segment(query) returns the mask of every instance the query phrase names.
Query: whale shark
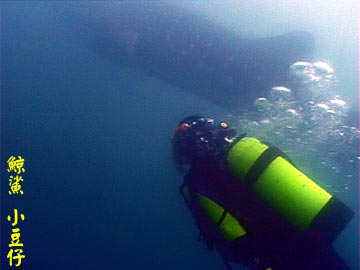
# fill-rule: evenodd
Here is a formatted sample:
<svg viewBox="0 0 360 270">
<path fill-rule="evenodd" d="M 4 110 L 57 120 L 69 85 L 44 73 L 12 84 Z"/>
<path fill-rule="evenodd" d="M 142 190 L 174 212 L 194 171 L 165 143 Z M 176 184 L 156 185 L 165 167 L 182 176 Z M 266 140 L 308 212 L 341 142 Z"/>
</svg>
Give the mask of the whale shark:
<svg viewBox="0 0 360 270">
<path fill-rule="evenodd" d="M 66 21 L 82 40 L 89 46 L 113 61 L 155 77 L 181 88 L 185 89 L 220 106 L 231 112 L 235 112 L 251 103 L 256 98 L 265 95 L 272 86 L 279 85 L 289 86 L 291 82 L 288 74 L 289 66 L 297 61 L 308 61 L 312 59 L 315 47 L 314 39 L 310 33 L 298 31 L 272 37 L 249 39 L 231 31 L 209 19 L 179 6 L 168 3 L 148 1 L 120 2 L 86 2 L 66 3 Z"/>
</svg>

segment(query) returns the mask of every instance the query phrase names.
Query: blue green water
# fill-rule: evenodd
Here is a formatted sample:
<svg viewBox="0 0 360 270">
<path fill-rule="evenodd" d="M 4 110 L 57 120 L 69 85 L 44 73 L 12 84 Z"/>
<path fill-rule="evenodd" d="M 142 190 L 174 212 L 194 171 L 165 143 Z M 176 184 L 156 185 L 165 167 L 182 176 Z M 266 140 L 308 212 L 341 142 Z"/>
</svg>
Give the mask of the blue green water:
<svg viewBox="0 0 360 270">
<path fill-rule="evenodd" d="M 269 119 L 268 115 L 259 114 L 255 109 L 242 117 L 249 117 L 245 120 L 236 116 L 228 117 L 228 112 L 179 88 L 155 78 L 113 62 L 90 48 L 53 12 L 52 5 L 45 5 L 41 2 L 4 2 L 1 5 L 1 178 L 1 262 L 5 268 L 11 229 L 5 217 L 15 206 L 27 217 L 21 228 L 25 257 L 22 267 L 28 269 L 223 269 L 222 262 L 216 254 L 197 241 L 198 232 L 177 191 L 182 179 L 173 166 L 169 141 L 177 121 L 190 114 L 197 114 L 229 119 L 249 133 L 261 130 L 251 124 L 251 116 L 258 121 Z M 298 137 L 294 136 L 282 145 L 306 171 L 311 174 L 356 212 L 356 216 L 335 242 L 335 248 L 353 270 L 358 269 L 358 201 L 357 142 L 331 140 L 303 147 L 291 147 Z M 10 155 L 22 155 L 26 160 L 23 188 L 24 196 L 16 198 L 8 196 L 6 160 Z M 353 105 L 356 91 L 350 88 L 355 85 L 344 83 L 335 90 Z M 351 74 L 337 76 L 341 80 L 356 81 Z M 336 58 L 340 71 L 345 69 L 340 64 L 347 65 Z M 325 154 L 316 154 L 301 154 L 302 150 Z M 313 135 L 307 145 L 320 137 Z M 329 158 L 324 157 L 330 147 L 332 151 Z M 269 138 L 269 133 L 264 132 L 262 136 Z M 321 58 L 327 58 L 322 51 Z M 330 59 L 333 52 L 328 50 Z M 354 165 L 348 164 L 352 158 Z M 299 138 L 306 141 L 307 136 Z"/>
</svg>

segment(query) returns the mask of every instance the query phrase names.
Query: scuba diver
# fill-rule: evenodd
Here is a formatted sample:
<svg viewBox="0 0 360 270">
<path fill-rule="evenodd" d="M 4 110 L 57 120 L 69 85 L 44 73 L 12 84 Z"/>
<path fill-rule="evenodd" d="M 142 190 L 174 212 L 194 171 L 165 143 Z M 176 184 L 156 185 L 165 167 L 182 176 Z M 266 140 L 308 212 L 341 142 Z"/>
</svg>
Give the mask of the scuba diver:
<svg viewBox="0 0 360 270">
<path fill-rule="evenodd" d="M 188 116 L 180 122 L 171 140 L 174 160 L 177 168 L 185 176 L 180 191 L 188 208 L 194 217 L 200 233 L 200 238 L 210 250 L 215 249 L 222 258 L 227 269 L 232 269 L 233 265 L 242 265 L 252 270 L 340 270 L 349 269 L 331 245 L 334 240 L 352 218 L 354 213 L 335 197 L 323 189 L 296 168 L 280 150 L 256 139 L 240 135 L 225 122 L 221 122 L 216 126 L 214 119 L 198 116 Z"/>
</svg>

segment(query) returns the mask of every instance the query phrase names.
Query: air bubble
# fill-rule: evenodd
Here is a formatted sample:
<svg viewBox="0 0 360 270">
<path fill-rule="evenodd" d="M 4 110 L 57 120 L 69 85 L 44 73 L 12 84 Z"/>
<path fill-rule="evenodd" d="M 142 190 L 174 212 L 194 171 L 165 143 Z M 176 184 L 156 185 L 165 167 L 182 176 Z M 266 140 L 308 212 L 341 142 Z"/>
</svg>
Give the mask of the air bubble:
<svg viewBox="0 0 360 270">
<path fill-rule="evenodd" d="M 259 122 L 262 124 L 267 124 L 267 125 L 272 123 L 273 122 L 269 119 L 264 119 Z"/>
<path fill-rule="evenodd" d="M 287 116 L 294 117 L 299 117 L 300 115 L 296 110 L 292 109 L 288 109 L 285 111 L 285 115 Z"/>
<path fill-rule="evenodd" d="M 303 78 L 305 73 L 306 73 L 308 69 L 312 67 L 312 64 L 308 62 L 296 62 L 290 66 L 290 74 L 300 78 Z"/>
<path fill-rule="evenodd" d="M 292 97 L 292 91 L 289 89 L 285 87 L 281 86 L 277 86 L 270 89 L 270 99 L 275 102 L 282 102 L 290 100 Z"/>
<path fill-rule="evenodd" d="M 322 62 L 315 62 L 314 64 L 313 62 L 313 67 L 318 75 L 324 75 L 322 76 L 329 75 L 333 74 L 334 70 L 328 63 Z"/>
<path fill-rule="evenodd" d="M 333 98 L 335 99 L 331 99 L 328 104 L 330 105 L 331 109 L 335 111 L 339 116 L 344 116 L 346 115 L 348 110 L 348 106 L 347 106 L 346 102 L 338 98 Z"/>
<path fill-rule="evenodd" d="M 270 110 L 271 106 L 271 104 L 266 98 L 262 97 L 263 98 L 259 98 L 255 100 L 254 105 L 255 106 L 257 110 L 261 112 Z"/>
<path fill-rule="evenodd" d="M 344 107 L 346 106 L 346 102 L 340 99 L 335 98 L 331 100 L 330 99 L 330 103 L 334 105 Z"/>
<path fill-rule="evenodd" d="M 316 108 L 318 112 L 325 112 L 329 110 L 329 106 L 323 103 L 319 103 L 315 105 L 315 110 Z"/>
</svg>

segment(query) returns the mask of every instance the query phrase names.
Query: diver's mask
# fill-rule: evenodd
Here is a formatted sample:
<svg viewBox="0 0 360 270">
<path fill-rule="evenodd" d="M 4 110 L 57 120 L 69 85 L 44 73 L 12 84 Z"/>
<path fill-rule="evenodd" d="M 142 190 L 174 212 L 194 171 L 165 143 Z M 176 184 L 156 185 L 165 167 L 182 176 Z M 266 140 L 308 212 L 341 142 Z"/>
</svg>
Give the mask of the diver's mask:
<svg viewBox="0 0 360 270">
<path fill-rule="evenodd" d="M 189 116 L 180 122 L 172 138 L 173 156 L 178 168 L 180 168 L 184 165 L 191 165 L 195 162 L 214 162 L 223 158 L 226 152 L 228 146 L 236 136 L 236 131 L 230 128 L 229 124 L 223 121 L 216 126 L 214 120 L 210 118 L 195 116 Z"/>
</svg>

